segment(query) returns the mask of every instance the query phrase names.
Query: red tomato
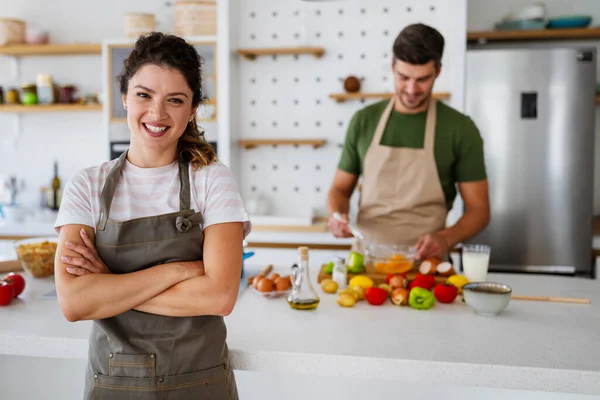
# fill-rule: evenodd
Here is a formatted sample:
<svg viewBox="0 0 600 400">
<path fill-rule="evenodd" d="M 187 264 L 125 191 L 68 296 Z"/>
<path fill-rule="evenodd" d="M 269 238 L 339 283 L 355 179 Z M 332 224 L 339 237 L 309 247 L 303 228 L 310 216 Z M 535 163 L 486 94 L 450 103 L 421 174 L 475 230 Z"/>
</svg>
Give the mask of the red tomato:
<svg viewBox="0 0 600 400">
<path fill-rule="evenodd" d="M 438 284 L 434 290 L 434 294 L 437 300 L 443 303 L 452 303 L 456 299 L 457 295 L 457 288 L 451 285 L 447 284 Z"/>
<path fill-rule="evenodd" d="M 10 303 L 14 297 L 14 286 L 10 283 L 1 280 L 0 285 L 0 306 L 2 306 L 10 304 Z"/>
<path fill-rule="evenodd" d="M 381 305 L 387 300 L 388 296 L 388 292 L 383 289 L 375 287 L 369 287 L 365 292 L 365 299 L 372 305 Z"/>
<path fill-rule="evenodd" d="M 23 291 L 25 287 L 25 279 L 20 275 L 16 273 L 12 272 L 5 276 L 4 281 L 7 282 L 11 283 L 14 287 L 15 294 L 14 297 L 16 297 L 20 295 Z"/>
</svg>

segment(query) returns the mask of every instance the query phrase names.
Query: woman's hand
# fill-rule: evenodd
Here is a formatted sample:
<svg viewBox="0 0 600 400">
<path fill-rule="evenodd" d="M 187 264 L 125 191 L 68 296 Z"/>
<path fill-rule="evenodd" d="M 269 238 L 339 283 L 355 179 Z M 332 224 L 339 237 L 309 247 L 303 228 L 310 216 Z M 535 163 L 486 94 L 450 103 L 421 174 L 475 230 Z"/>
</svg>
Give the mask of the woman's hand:
<svg viewBox="0 0 600 400">
<path fill-rule="evenodd" d="M 78 257 L 62 256 L 61 258 L 62 262 L 69 265 L 66 269 L 68 273 L 79 276 L 94 273 L 103 273 L 110 274 L 111 272 L 100 258 L 94 245 L 85 230 L 81 228 L 80 235 L 83 241 L 84 245 L 69 242 L 65 243 L 67 247 L 83 257 Z"/>
</svg>

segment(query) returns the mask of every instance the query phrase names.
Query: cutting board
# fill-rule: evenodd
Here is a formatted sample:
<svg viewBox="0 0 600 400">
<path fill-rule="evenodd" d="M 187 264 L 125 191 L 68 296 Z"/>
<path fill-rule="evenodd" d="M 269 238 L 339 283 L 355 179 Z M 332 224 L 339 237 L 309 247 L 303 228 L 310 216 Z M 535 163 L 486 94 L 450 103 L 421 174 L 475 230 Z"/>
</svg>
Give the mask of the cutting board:
<svg viewBox="0 0 600 400">
<path fill-rule="evenodd" d="M 363 275 L 368 277 L 373 280 L 374 284 L 377 285 L 382 283 L 386 283 L 386 278 L 388 274 L 378 272 L 372 267 L 367 266 L 365 269 L 365 272 L 358 274 L 354 274 L 348 273 L 347 278 L 348 282 L 355 276 L 359 275 Z M 322 282 L 325 279 L 331 279 L 332 275 L 327 275 L 324 271 L 326 264 L 323 264 L 319 272 L 318 277 L 318 283 Z M 419 272 L 417 271 L 412 271 L 405 274 L 406 278 L 409 280 L 413 280 Z M 448 277 L 444 276 L 436 275 L 434 277 L 437 283 L 445 283 Z"/>
<path fill-rule="evenodd" d="M 18 260 L 7 260 L 3 261 L 0 261 L 0 273 L 14 272 L 21 271 L 23 270 L 21 264 Z"/>
</svg>

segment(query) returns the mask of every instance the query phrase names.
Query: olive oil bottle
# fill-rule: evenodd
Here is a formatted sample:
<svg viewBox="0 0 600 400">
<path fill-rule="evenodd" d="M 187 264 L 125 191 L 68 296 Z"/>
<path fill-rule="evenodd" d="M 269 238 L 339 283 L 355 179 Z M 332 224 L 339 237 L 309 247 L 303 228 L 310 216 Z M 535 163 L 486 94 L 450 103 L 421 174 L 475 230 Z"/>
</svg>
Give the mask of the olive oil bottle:
<svg viewBox="0 0 600 400">
<path fill-rule="evenodd" d="M 61 199 L 61 181 L 58 174 L 58 164 L 56 160 L 54 163 L 54 173 L 52 181 L 51 186 L 48 192 L 48 207 L 53 210 L 58 210 L 60 205 Z"/>
<path fill-rule="evenodd" d="M 320 300 L 310 281 L 309 274 L 309 248 L 304 246 L 298 248 L 299 256 L 299 264 L 295 264 L 292 268 L 291 274 L 292 286 L 292 291 L 288 297 L 288 303 L 293 309 L 302 310 L 311 310 L 316 309 L 319 304 Z"/>
</svg>

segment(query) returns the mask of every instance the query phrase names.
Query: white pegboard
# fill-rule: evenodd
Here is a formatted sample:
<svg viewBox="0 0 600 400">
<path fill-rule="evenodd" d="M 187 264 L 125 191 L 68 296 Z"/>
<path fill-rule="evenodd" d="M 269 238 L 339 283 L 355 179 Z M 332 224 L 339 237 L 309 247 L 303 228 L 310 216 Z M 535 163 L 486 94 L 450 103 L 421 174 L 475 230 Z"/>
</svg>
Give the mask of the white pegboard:
<svg viewBox="0 0 600 400">
<path fill-rule="evenodd" d="M 329 144 L 322 148 L 277 146 L 240 150 L 239 182 L 243 197 L 248 199 L 259 194 L 269 199 L 275 215 L 290 216 L 304 216 L 313 208 L 324 210 L 328 191 L 338 162 L 349 121 L 356 111 L 374 101 L 336 103 L 328 94 L 343 92 L 343 79 L 352 74 L 362 79 L 362 92 L 393 92 L 393 78 L 391 67 L 393 41 L 402 28 L 410 23 L 421 22 L 434 26 L 444 35 L 446 42 L 442 73 L 433 90 L 452 92 L 448 103 L 459 110 L 463 109 L 464 66 L 466 26 L 466 0 L 353 0 L 319 3 L 270 0 L 245 0 L 240 3 L 239 37 L 237 41 L 240 48 L 260 48 L 306 46 L 321 46 L 325 48 L 325 55 L 319 59 L 311 55 L 289 56 L 265 56 L 239 62 L 239 138 L 326 138 Z"/>
</svg>

